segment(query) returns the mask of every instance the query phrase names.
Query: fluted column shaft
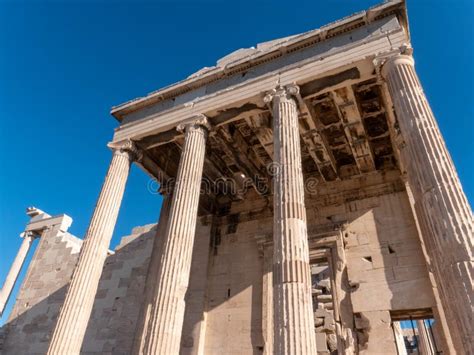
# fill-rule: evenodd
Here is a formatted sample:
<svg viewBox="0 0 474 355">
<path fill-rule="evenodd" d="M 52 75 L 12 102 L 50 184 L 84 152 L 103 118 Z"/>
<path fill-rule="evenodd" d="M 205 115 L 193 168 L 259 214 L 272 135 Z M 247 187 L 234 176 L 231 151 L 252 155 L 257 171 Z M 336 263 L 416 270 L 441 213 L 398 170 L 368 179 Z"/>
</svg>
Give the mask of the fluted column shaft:
<svg viewBox="0 0 474 355">
<path fill-rule="evenodd" d="M 273 229 L 274 243 L 273 266 L 274 311 L 274 322 L 273 349 L 275 354 L 316 354 L 316 347 L 311 292 L 311 278 L 309 262 L 309 254 L 307 237 L 306 212 L 304 200 L 304 183 L 303 179 L 298 120 L 297 104 L 293 96 L 298 93 L 298 89 L 295 85 L 275 90 L 266 97 L 266 101 L 272 103 L 273 114 L 274 146 L 274 225 Z"/>
<path fill-rule="evenodd" d="M 2 288 L 0 291 L 0 316 L 2 315 L 5 307 L 7 303 L 25 260 L 29 250 L 35 238 L 32 233 L 25 233 L 22 243 L 12 264 Z"/>
<path fill-rule="evenodd" d="M 113 156 L 87 232 L 80 253 L 65 299 L 60 311 L 58 320 L 53 333 L 49 348 L 48 354 L 63 355 L 70 355 L 79 354 L 84 336 L 92 309 L 100 278 L 115 225 L 129 172 L 131 161 L 137 154 L 132 142 L 127 142 L 124 146 L 110 146 L 113 150 Z"/>
<path fill-rule="evenodd" d="M 397 354 L 400 355 L 407 355 L 407 353 L 404 338 L 401 327 L 400 322 L 393 322 L 392 325 L 394 332 L 395 341 L 397 349 Z"/>
<path fill-rule="evenodd" d="M 401 150 L 402 162 L 408 173 L 408 181 L 413 190 L 417 216 L 421 222 L 423 237 L 440 292 L 441 301 L 445 309 L 449 326 L 456 344 L 454 344 L 459 353 L 474 353 L 474 328 L 473 309 L 474 301 L 473 280 L 474 276 L 473 255 L 473 225 L 472 212 L 462 188 L 452 161 L 415 71 L 413 57 L 406 55 L 401 55 L 387 60 L 382 69 L 394 106 L 400 129 L 405 145 Z"/>
<path fill-rule="evenodd" d="M 143 349 L 150 317 L 152 309 L 153 309 L 157 291 L 156 288 L 160 287 L 158 277 L 158 273 L 160 268 L 161 256 L 163 252 L 163 247 L 166 229 L 168 223 L 171 204 L 171 194 L 167 193 L 163 198 L 159 220 L 150 260 L 148 267 L 145 286 L 144 302 L 141 307 L 137 323 L 137 327 L 135 331 L 132 354 L 139 354 L 143 353 Z"/>
<path fill-rule="evenodd" d="M 418 350 L 419 354 L 424 355 L 435 355 L 437 350 L 434 345 L 430 327 L 426 325 L 425 320 L 417 320 L 418 338 Z"/>
<path fill-rule="evenodd" d="M 185 295 L 188 287 L 198 208 L 208 126 L 205 117 L 201 116 L 177 128 L 185 131 L 185 141 L 180 160 L 177 177 L 172 199 L 168 222 L 165 234 L 153 304 L 144 336 L 143 348 L 139 353 L 150 354 L 179 354 L 185 309 Z"/>
</svg>

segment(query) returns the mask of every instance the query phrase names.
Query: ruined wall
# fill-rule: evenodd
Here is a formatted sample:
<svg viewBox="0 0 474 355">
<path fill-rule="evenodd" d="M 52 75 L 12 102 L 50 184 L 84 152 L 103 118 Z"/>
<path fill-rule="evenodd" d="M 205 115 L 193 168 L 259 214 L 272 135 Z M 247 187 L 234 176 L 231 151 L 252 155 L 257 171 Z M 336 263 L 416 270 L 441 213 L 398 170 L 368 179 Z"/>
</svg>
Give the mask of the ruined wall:
<svg viewBox="0 0 474 355">
<path fill-rule="evenodd" d="M 144 296 L 145 282 L 154 238 L 157 237 L 156 223 L 132 229 L 131 235 L 123 237 L 119 246 L 107 257 L 98 288 L 93 309 L 86 333 L 81 353 L 90 355 L 97 354 L 131 354 L 136 325 Z M 82 241 L 68 233 L 58 237 L 47 232 L 43 236 L 28 268 L 27 276 L 21 287 L 8 323 L 1 329 L 4 342 L 0 350 L 0 354 L 46 354 L 51 333 L 53 329 L 77 260 Z M 197 228 L 190 284 L 186 301 L 187 305 L 183 333 L 183 353 L 188 354 L 198 353 L 201 336 L 205 330 L 204 313 L 211 224 L 198 223 Z"/>
<path fill-rule="evenodd" d="M 45 354 L 48 348 L 50 336 L 55 325 L 60 307 L 64 300 L 66 291 L 79 255 L 81 240 L 67 233 L 58 238 L 45 231 L 29 266 L 26 278 L 21 287 L 8 323 L 2 328 L 5 338 L 2 354 Z M 125 354 L 129 352 L 133 338 L 134 324 L 139 310 L 152 241 L 155 234 L 154 225 L 135 228 L 130 236 L 124 237 L 113 255 L 109 255 L 106 261 L 84 343 L 82 352 L 88 354 L 120 353 Z"/>
<path fill-rule="evenodd" d="M 4 354 L 44 354 L 48 348 L 50 335 L 56 321 L 60 307 L 64 301 L 66 289 L 77 261 L 82 241 L 68 233 L 57 235 L 58 231 L 52 230 L 43 233 L 18 294 L 15 304 L 7 322 L 2 328 L 4 343 L 0 352 Z"/>
</svg>

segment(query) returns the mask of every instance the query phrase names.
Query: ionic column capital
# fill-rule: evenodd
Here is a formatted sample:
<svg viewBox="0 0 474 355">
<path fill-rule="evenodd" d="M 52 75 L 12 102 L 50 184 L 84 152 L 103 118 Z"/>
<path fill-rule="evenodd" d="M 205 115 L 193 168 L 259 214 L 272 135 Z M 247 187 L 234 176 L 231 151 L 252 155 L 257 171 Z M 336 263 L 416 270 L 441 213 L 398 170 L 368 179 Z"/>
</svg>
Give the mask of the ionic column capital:
<svg viewBox="0 0 474 355">
<path fill-rule="evenodd" d="M 387 58 L 382 65 L 381 70 L 382 77 L 385 79 L 387 78 L 389 72 L 395 67 L 401 65 L 407 65 L 414 66 L 415 62 L 413 56 L 410 54 L 400 54 Z"/>
<path fill-rule="evenodd" d="M 39 235 L 34 233 L 33 231 L 25 231 L 19 234 L 20 238 L 24 239 L 29 238 L 36 239 Z"/>
<path fill-rule="evenodd" d="M 111 142 L 106 145 L 112 150 L 114 154 L 122 155 L 126 155 L 130 161 L 140 161 L 143 155 L 141 151 L 132 140 L 128 139 L 118 142 Z"/>
<path fill-rule="evenodd" d="M 264 100 L 265 103 L 277 102 L 286 101 L 294 101 L 297 96 L 298 96 L 300 91 L 298 86 L 295 84 L 289 84 L 284 86 L 277 86 L 276 88 L 269 91 L 265 93 Z"/>
<path fill-rule="evenodd" d="M 198 114 L 184 121 L 177 125 L 176 129 L 180 132 L 184 132 L 189 130 L 192 129 L 201 128 L 205 128 L 206 132 L 208 132 L 211 130 L 211 126 L 208 119 L 205 115 L 201 114 Z"/>
</svg>

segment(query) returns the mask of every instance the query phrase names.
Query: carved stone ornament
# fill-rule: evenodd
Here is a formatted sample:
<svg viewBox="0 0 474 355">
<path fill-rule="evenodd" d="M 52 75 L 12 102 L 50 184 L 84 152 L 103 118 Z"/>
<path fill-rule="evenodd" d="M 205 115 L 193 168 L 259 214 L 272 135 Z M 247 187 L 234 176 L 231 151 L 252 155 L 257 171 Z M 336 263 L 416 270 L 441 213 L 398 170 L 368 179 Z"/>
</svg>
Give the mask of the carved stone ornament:
<svg viewBox="0 0 474 355">
<path fill-rule="evenodd" d="M 128 155 L 130 160 L 133 161 L 141 161 L 141 160 L 143 156 L 142 152 L 138 149 L 136 145 L 132 140 L 128 139 L 123 141 L 117 142 L 111 142 L 107 145 L 114 153 L 115 154 L 126 154 Z"/>
<path fill-rule="evenodd" d="M 279 100 L 279 101 L 292 99 L 299 94 L 300 91 L 298 86 L 295 84 L 289 84 L 282 87 L 283 86 L 277 86 L 275 89 L 271 90 L 265 94 L 264 98 L 264 102 L 268 104 L 272 102 L 275 98 Z"/>
<path fill-rule="evenodd" d="M 184 132 L 187 128 L 193 127 L 197 128 L 198 127 L 203 127 L 208 131 L 210 131 L 211 127 L 211 126 L 208 119 L 205 115 L 201 114 L 198 114 L 186 120 L 177 125 L 176 129 L 180 132 Z"/>
</svg>

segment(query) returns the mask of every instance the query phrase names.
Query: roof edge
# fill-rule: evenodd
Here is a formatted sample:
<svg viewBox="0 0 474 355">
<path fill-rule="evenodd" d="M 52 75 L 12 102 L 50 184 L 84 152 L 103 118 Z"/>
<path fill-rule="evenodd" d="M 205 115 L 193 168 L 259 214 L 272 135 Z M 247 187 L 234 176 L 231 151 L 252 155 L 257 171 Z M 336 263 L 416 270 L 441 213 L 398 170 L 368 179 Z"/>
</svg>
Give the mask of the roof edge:
<svg viewBox="0 0 474 355">
<path fill-rule="evenodd" d="M 296 51 L 306 46 L 318 43 L 347 31 L 351 23 L 363 20 L 365 25 L 396 13 L 401 21 L 402 26 L 406 28 L 408 37 L 410 38 L 405 0 L 393 0 L 387 1 L 328 24 L 314 30 L 282 38 L 280 42 L 276 38 L 277 45 L 267 47 L 263 50 L 254 52 L 248 55 L 229 62 L 223 67 L 216 66 L 202 69 L 184 79 L 153 92 L 144 97 L 136 98 L 111 108 L 110 112 L 120 123 L 125 115 L 160 101 L 177 96 L 196 89 L 210 83 L 256 66 L 262 63 L 282 56 L 286 53 Z M 271 41 L 263 43 L 271 43 Z"/>
</svg>

